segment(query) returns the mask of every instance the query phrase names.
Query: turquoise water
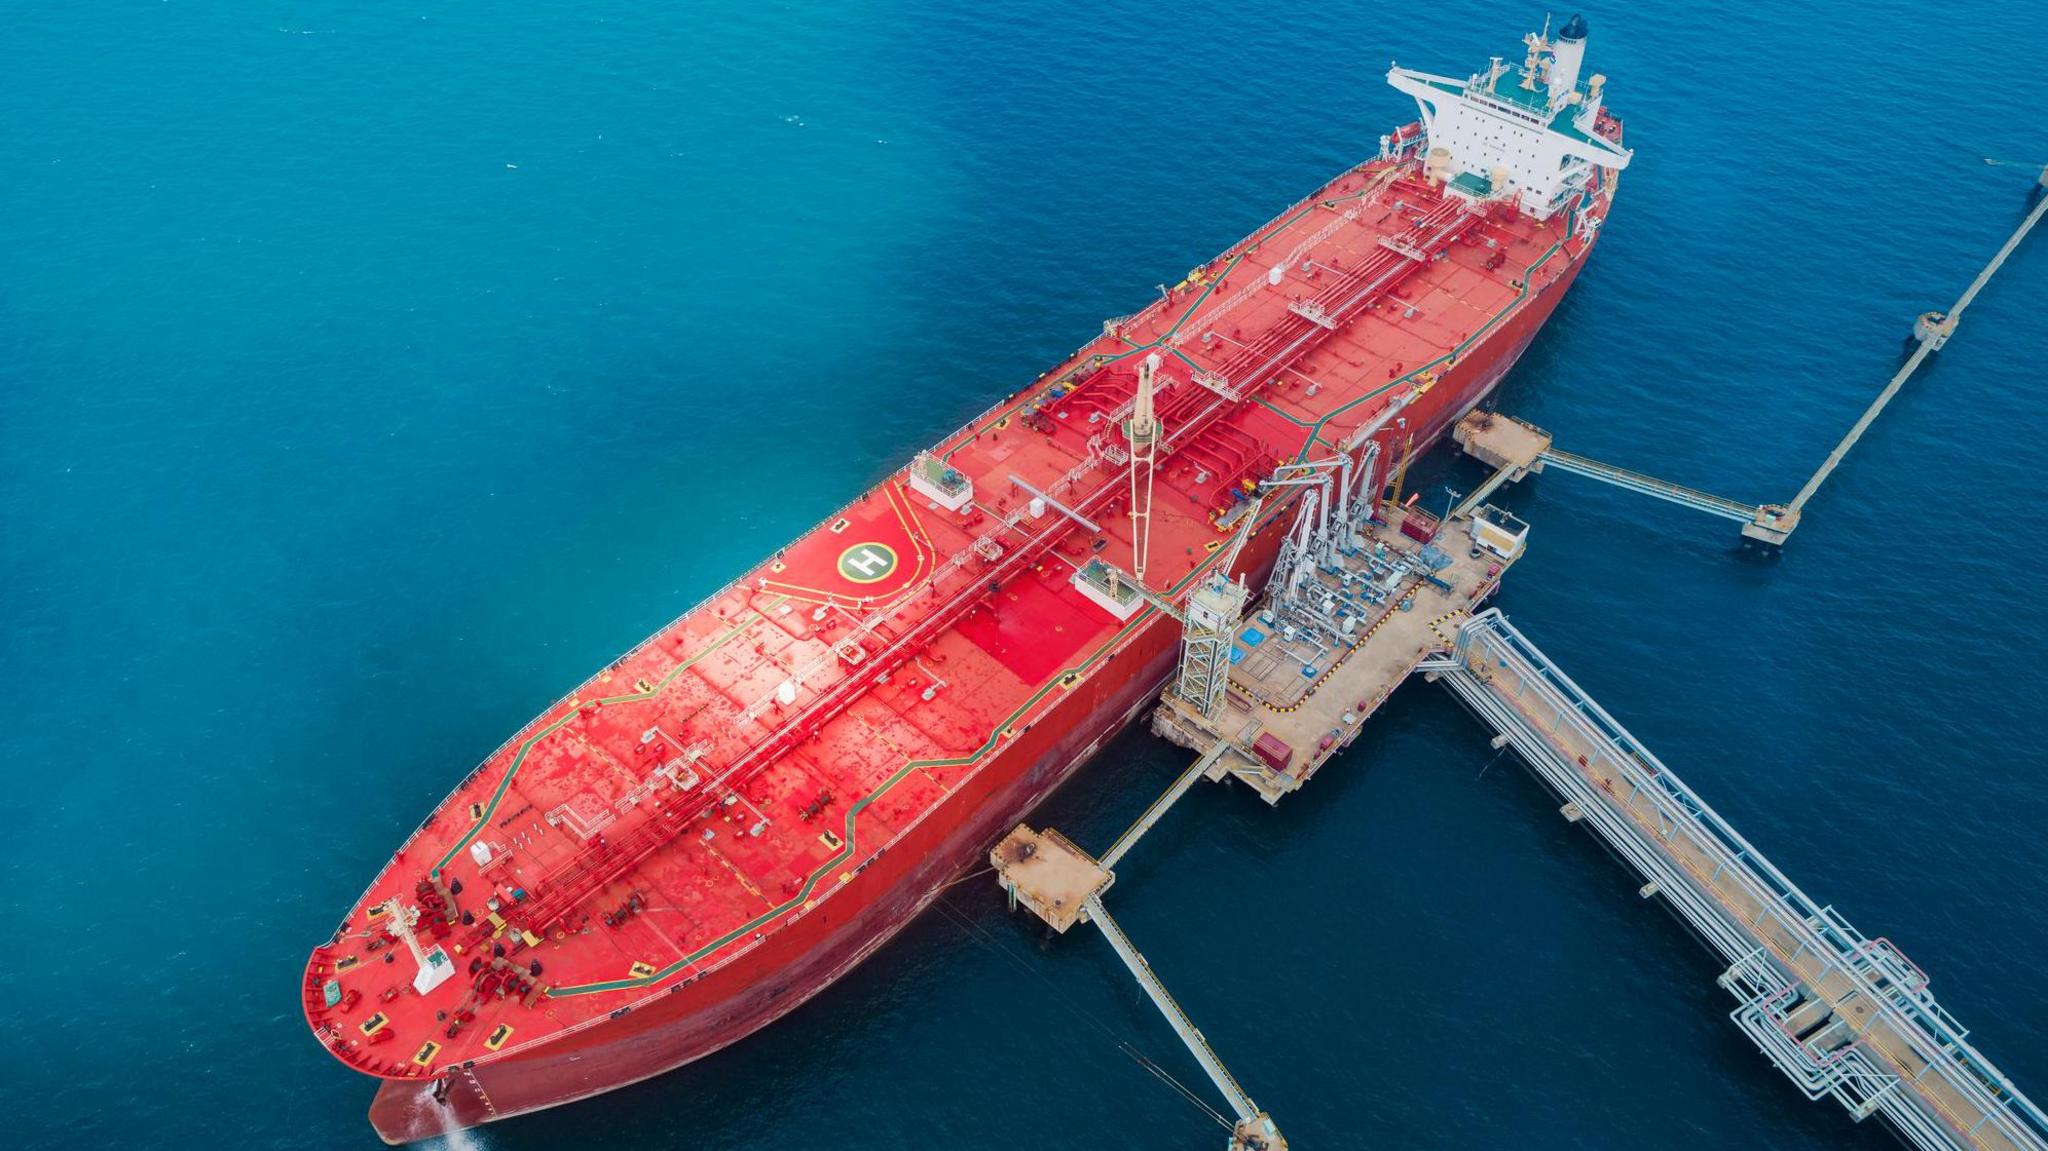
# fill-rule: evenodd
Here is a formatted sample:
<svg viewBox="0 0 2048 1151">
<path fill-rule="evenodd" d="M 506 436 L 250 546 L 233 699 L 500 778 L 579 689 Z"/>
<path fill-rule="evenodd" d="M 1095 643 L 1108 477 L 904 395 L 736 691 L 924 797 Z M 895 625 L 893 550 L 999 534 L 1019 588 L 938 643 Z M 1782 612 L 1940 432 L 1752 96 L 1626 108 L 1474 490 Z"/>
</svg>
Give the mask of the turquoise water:
<svg viewBox="0 0 2048 1151">
<path fill-rule="evenodd" d="M 1463 74 L 1542 16 L 1473 2 L 1396 6 L 916 4 L 53 4 L 15 6 L 0 84 L 0 671 L 12 701 L 0 981 L 0 1123 L 25 1147 L 367 1147 L 370 1086 L 309 1039 L 295 1001 L 301 961 L 405 830 L 483 753 L 580 677 L 1308 189 L 1413 113 L 1379 78 L 1387 61 Z M 2037 237 L 1826 489 L 1781 562 L 1740 558 L 1725 525 L 1558 474 L 1507 497 L 1536 530 L 1501 606 L 1807 889 L 1914 956 L 1987 1054 L 2048 1099 L 2048 841 L 2038 730 L 2048 528 L 2032 511 L 2048 252 Z M 1117 913 L 1253 1093 L 1301 1147 L 1881 1147 L 1885 1134 L 1797 1096 L 1730 1025 L 1712 961 L 1446 697 L 1415 684 L 1316 786 L 1275 812 L 1224 789 L 1197 790 L 1120 870 Z M 1596 258 L 1500 397 L 1571 449 L 1748 500 L 1787 497 L 1893 368 L 1912 314 L 1948 303 L 2018 218 L 2033 171 L 1982 160 L 2046 161 L 2048 11 L 1972 0 L 1938 7 L 1820 0 L 1788 15 L 1663 4 L 1590 11 L 1592 56 L 1639 152 Z M 1097 938 L 1041 940 L 977 881 L 812 1005 L 722 1056 L 592 1103 L 489 1129 L 486 1147 L 1208 1147 L 1221 1133 L 1118 1048 L 1128 1042 L 1201 1092 L 1200 1075 Z M 1174 775 L 1183 753 L 1131 733 L 1056 798 L 1041 818 L 1100 846 Z M 1475 472 L 1444 461 L 1422 479 L 1468 486 Z"/>
</svg>

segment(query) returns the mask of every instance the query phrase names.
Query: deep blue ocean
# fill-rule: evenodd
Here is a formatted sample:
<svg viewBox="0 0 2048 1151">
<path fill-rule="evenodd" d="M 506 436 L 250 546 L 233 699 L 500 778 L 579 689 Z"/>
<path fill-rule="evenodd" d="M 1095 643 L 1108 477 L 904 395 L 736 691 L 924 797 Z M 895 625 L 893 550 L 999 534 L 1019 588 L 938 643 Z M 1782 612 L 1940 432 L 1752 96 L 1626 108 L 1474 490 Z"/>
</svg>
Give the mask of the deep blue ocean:
<svg viewBox="0 0 2048 1151">
<path fill-rule="evenodd" d="M 1335 171 L 1414 112 L 1382 79 L 1388 61 L 1462 75 L 1518 48 L 1544 11 L 1502 4 L 1089 3 L 259 3 L 28 1 L 10 6 L 0 68 L 0 666 L 11 718 L 0 729 L 0 1144 L 29 1148 L 368 1148 L 371 1087 L 311 1040 L 296 1002 L 302 961 L 404 833 L 482 754 L 580 678 Z M 1739 555 L 1731 524 L 1553 473 L 1504 497 L 1535 529 L 1499 605 L 1798 882 L 1928 968 L 1943 1002 L 2020 1085 L 2048 1100 L 2048 787 L 2041 749 L 2048 519 L 2036 514 L 2048 331 L 2048 235 L 2034 238 L 1821 494 L 1780 561 Z M 1881 1148 L 1889 1136 L 1797 1094 L 1732 1026 L 1714 962 L 1443 692 L 1411 683 L 1343 760 L 1277 811 L 1226 788 L 1196 790 L 1121 868 L 1114 910 L 1253 1094 L 1301 1148 Z M 1612 4 L 1590 11 L 1590 56 L 1637 152 L 1596 257 L 1499 396 L 1569 449 L 1746 500 L 1786 499 L 1892 372 L 1913 314 L 1949 304 L 2018 220 L 2048 147 L 2048 9 L 2036 3 L 1815 0 L 1803 5 Z M 985 879 L 966 884 L 819 1000 L 726 1053 L 626 1091 L 461 1138 L 488 1149 L 1220 1147 L 1222 1132 L 1123 1051 L 1127 1042 L 1207 1098 L 1208 1085 L 1098 937 L 1041 939 Z M 1100 848 L 1176 774 L 1186 754 L 1135 731 L 1114 743 L 1036 818 Z M 1418 471 L 1426 490 L 1471 486 L 1478 469 L 1441 457 Z"/>
</svg>

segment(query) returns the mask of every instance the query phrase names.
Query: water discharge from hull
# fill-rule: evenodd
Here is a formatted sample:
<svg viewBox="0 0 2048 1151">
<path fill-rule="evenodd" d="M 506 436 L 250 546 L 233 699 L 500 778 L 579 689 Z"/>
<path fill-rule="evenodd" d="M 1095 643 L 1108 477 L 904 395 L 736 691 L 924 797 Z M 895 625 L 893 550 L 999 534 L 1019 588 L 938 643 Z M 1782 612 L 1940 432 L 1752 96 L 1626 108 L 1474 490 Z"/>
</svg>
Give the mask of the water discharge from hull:
<svg viewBox="0 0 2048 1151">
<path fill-rule="evenodd" d="M 431 1092 L 421 1091 L 412 1101 L 417 1130 L 439 1130 L 441 1134 L 429 1136 L 407 1145 L 429 1151 L 486 1151 L 490 1146 L 480 1129 L 466 1124 L 444 1103 L 434 1099 Z"/>
</svg>

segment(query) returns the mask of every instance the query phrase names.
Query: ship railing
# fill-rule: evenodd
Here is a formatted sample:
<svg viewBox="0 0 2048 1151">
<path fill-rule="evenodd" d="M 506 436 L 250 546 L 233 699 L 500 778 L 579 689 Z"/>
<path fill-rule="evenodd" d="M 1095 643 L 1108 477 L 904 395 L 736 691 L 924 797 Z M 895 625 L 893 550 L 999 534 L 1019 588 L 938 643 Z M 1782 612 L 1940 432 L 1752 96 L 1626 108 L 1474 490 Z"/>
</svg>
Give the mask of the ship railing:
<svg viewBox="0 0 2048 1151">
<path fill-rule="evenodd" d="M 1081 480 L 1090 473 L 1100 468 L 1102 461 L 1098 451 L 1092 447 L 1087 456 L 1078 462 L 1049 485 L 1047 490 L 1056 496 L 1062 496 L 1072 491 Z"/>
<path fill-rule="evenodd" d="M 945 602 L 932 606 L 853 671 L 824 688 L 764 738 L 741 751 L 727 765 L 720 779 L 735 781 L 747 777 L 832 720 L 857 697 L 852 694 L 906 662 L 938 631 L 951 625 L 974 601 L 972 587 L 959 589 Z M 677 805 L 664 809 L 659 819 L 636 827 L 629 840 L 587 849 L 534 885 L 535 897 L 519 909 L 521 921 L 545 927 L 615 877 L 674 839 L 675 830 L 698 818 L 715 798 L 689 806 Z M 1007 580 L 1070 529 L 1062 517 L 1050 522 L 1027 542 L 987 569 L 986 574 L 993 581 Z M 1078 509 L 1084 513 L 1116 492 L 1115 484 L 1106 484 L 1078 499 Z M 1172 449 L 1170 440 L 1162 443 L 1162 455 Z"/>
<path fill-rule="evenodd" d="M 1263 386 L 1272 374 L 1297 359 L 1307 342 L 1330 334 L 1332 328 L 1297 317 L 1301 322 L 1294 325 L 1276 324 L 1265 337 L 1246 347 L 1223 366 L 1220 374 L 1238 388 Z M 1418 266 L 1394 254 L 1380 250 L 1359 269 L 1346 270 L 1313 299 L 1335 325 Z M 1479 217 L 1464 211 L 1462 203 L 1448 200 L 1433 207 L 1421 217 L 1417 230 L 1427 234 L 1426 247 L 1453 241 Z M 1291 342 L 1269 353 L 1264 348 L 1287 338 L 1288 326 L 1301 329 Z"/>
<path fill-rule="evenodd" d="M 1161 445 L 1161 456 L 1169 455 L 1183 446 L 1189 437 L 1197 433 L 1215 417 L 1236 404 L 1220 397 L 1190 419 L 1169 430 Z M 748 572 L 736 577 L 689 608 L 668 625 L 647 638 L 624 655 L 614 660 L 612 666 L 625 662 L 655 641 L 663 638 L 681 621 L 724 596 L 741 587 L 752 573 Z M 629 1010 L 647 1002 L 657 995 L 678 991 L 690 981 L 718 970 L 750 953 L 759 940 L 758 935 L 755 939 L 705 964 L 690 963 L 695 972 L 681 983 L 673 983 L 628 1005 L 624 1010 Z M 508 748 L 524 740 L 542 725 L 539 720 L 574 697 L 573 691 L 563 696 L 541 716 L 500 745 L 468 778 L 473 778 Z M 508 1047 L 501 1055 L 522 1049 L 532 1044 L 542 1042 L 607 1022 L 611 1016 L 599 1015 L 545 1036 L 536 1036 L 533 1040 Z M 961 431 L 978 433 L 977 428 L 1006 406 L 1015 403 L 1020 392 L 994 403 L 979 416 L 962 427 Z M 1257 237 L 1266 233 L 1313 201 L 1313 195 L 1299 200 L 1252 234 Z M 801 542 L 852 510 L 860 496 L 843 506 L 838 516 L 828 516 L 794 542 Z M 1320 331 L 1312 328 L 1309 333 L 1273 357 L 1271 362 L 1278 363 L 1291 360 L 1289 353 L 1299 351 L 1300 345 Z M 1087 354 L 1093 340 L 1075 352 L 1066 363 L 1079 363 Z M 744 752 L 721 778 L 730 779 L 745 759 L 752 758 Z M 410 847 L 424 831 L 428 820 L 424 820 L 406 840 L 406 847 Z M 1024 554 L 1035 552 L 1035 547 L 1028 545 L 1018 549 L 1010 558 L 1014 561 Z M 1107 494 L 1114 485 L 1106 485 L 1088 497 L 1090 502 Z M 931 814 L 930 810 L 917 814 L 910 826 L 915 827 Z M 1248 390 L 1257 390 L 1261 383 L 1256 380 L 1250 382 Z M 866 868 L 866 861 L 855 865 L 856 871 Z M 907 466 L 896 471 L 907 475 Z M 1355 166 L 1363 170 L 1369 163 Z M 805 911 L 797 910 L 793 913 L 800 916 Z M 758 922 L 765 925 L 769 918 L 765 918 Z M 873 662 L 878 664 L 882 658 L 878 656 Z M 907 635 L 901 640 L 909 640 L 911 636 Z M 1033 540 L 1030 544 L 1037 544 L 1040 540 Z M 824 894 L 829 897 L 831 889 Z M 593 860 L 586 863 L 603 862 Z M 872 661 L 864 661 L 865 666 Z M 1363 296 L 1369 298 L 1369 292 Z"/>
<path fill-rule="evenodd" d="M 852 702 L 852 693 L 903 663 L 939 630 L 950 625 L 973 603 L 972 588 L 962 588 L 945 602 L 933 605 L 879 651 L 871 654 L 859 667 L 823 689 L 763 739 L 738 754 L 728 765 L 723 778 L 741 779 L 820 728 Z M 609 876 L 632 866 L 668 840 L 636 837 L 629 850 L 608 849 L 594 856 L 580 855 L 538 885 L 539 895 L 521 911 L 527 920 L 544 924 L 584 899 Z M 1054 520 L 986 571 L 989 580 L 1001 582 L 1033 560 L 1071 528 L 1063 518 Z M 1190 417 L 1169 428 L 1159 447 L 1160 457 L 1169 457 L 1237 403 L 1218 397 Z M 1311 324 L 1308 331 L 1275 354 L 1255 380 L 1269 379 L 1272 367 L 1289 362 L 1315 337 L 1329 332 Z M 1112 481 L 1073 499 L 1076 509 L 1084 515 L 1120 490 Z M 702 811 L 701 803 L 696 809 L 667 808 L 659 825 L 666 830 L 687 823 Z"/>
<path fill-rule="evenodd" d="M 765 940 L 767 926 L 780 917 L 793 922 L 821 906 L 842 888 L 841 883 L 828 883 L 805 904 L 793 905 L 788 902 L 742 927 L 743 940 L 706 961 L 687 960 L 681 970 L 682 980 L 665 983 L 613 1011 L 602 1013 L 555 1030 L 535 1035 L 477 1059 L 478 1065 L 493 1062 L 608 1023 L 620 1015 L 640 1009 L 667 994 L 681 993 L 690 985 L 745 959 Z M 940 808 L 930 806 L 915 814 L 908 824 L 899 829 L 892 844 L 913 833 L 926 819 L 932 818 Z M 867 860 L 851 864 L 851 872 L 857 875 L 889 848 L 884 844 Z M 919 904 L 912 914 L 921 911 L 944 890 L 936 886 Z"/>
<path fill-rule="evenodd" d="M 1091 357 L 1089 351 L 1097 341 L 1093 338 L 1060 362 L 1059 368 L 1041 374 L 1031 386 L 1000 399 L 966 422 L 946 439 L 960 439 L 962 433 L 972 433 L 944 453 L 941 458 L 946 459 L 975 438 L 992 423 L 999 419 L 999 414 L 1023 401 L 1049 377 L 1063 376 L 1069 368 L 1076 369 Z"/>
<path fill-rule="evenodd" d="M 665 641 L 679 624 L 733 592 L 746 590 L 748 599 L 759 589 L 746 588 L 758 569 L 752 569 L 733 578 L 698 600 L 673 619 L 606 664 L 606 669 L 623 665 L 657 642 Z M 576 688 L 559 696 L 487 755 L 450 791 L 450 795 L 468 785 L 510 749 L 524 742 L 547 725 L 558 712 L 575 699 L 591 677 L 586 677 Z M 830 513 L 778 551 L 785 551 L 850 516 L 873 489 L 869 488 Z M 413 848 L 440 811 L 438 804 L 406 836 L 394 854 L 401 857 Z M 337 941 L 347 933 L 349 922 L 345 917 L 330 938 L 330 943 Z M 375 876 L 355 902 L 358 906 L 370 896 L 376 882 Z M 911 465 L 907 464 L 891 472 L 891 477 L 907 477 Z"/>
<path fill-rule="evenodd" d="M 1349 167 L 1326 180 L 1317 190 L 1295 201 L 1246 235 L 1253 244 L 1274 232 L 1306 208 L 1325 202 L 1319 193 L 1341 176 L 1363 171 L 1377 163 L 1390 163 L 1387 172 L 1398 171 L 1401 166 L 1399 148 L 1387 159 L 1375 158 Z M 1298 260 L 1301 254 L 1325 241 L 1345 224 L 1356 221 L 1363 213 L 1364 209 L 1379 204 L 1384 189 L 1384 185 L 1363 193 L 1355 205 L 1295 249 L 1279 266 L 1290 266 Z M 1267 285 L 1262 278 L 1242 288 L 1204 318 L 1203 328 L 1215 324 Z M 1168 342 L 1177 347 L 1184 343 L 1193 328 L 1176 332 Z M 1410 141 L 1423 138 L 1418 135 Z"/>
<path fill-rule="evenodd" d="M 1549 127 L 1551 121 L 1548 116 L 1537 113 L 1522 105 L 1510 100 L 1503 99 L 1483 90 L 1468 87 L 1465 92 L 1466 97 L 1491 111 L 1519 121 L 1533 128 L 1544 129 Z"/>
<path fill-rule="evenodd" d="M 482 759 L 449 794 L 459 791 L 491 766 L 492 762 L 542 729 L 556 713 L 578 695 L 587 680 L 557 698 Z M 680 623 L 748 583 L 752 569 L 734 577 L 696 602 L 626 652 L 603 665 L 608 668 L 624 664 L 658 641 L 665 641 Z M 1317 190 L 1295 201 L 1249 234 L 1254 243 L 1306 207 L 1318 202 L 1316 196 L 1331 181 L 1326 181 Z M 998 400 L 947 438 L 959 438 L 962 433 L 978 434 L 978 429 L 1025 393 L 1019 392 Z M 827 515 L 784 548 L 802 542 L 848 515 L 872 488 L 842 505 L 836 513 Z M 408 833 L 395 854 L 401 856 L 414 847 L 441 810 L 438 804 Z M 1090 339 L 1063 362 L 1062 367 L 1084 361 L 1095 341 Z M 346 916 L 330 938 L 330 943 L 342 939 L 350 925 Z M 369 897 L 378 877 L 374 877 L 349 911 Z M 1344 172 L 1361 171 L 1383 160 L 1371 160 L 1346 168 Z M 1164 449 L 1179 440 L 1170 429 Z M 890 474 L 908 476 L 908 463 Z M 1203 414 L 1204 419 L 1215 411 L 1214 405 Z"/>
<path fill-rule="evenodd" d="M 789 674 L 788 681 L 801 690 L 812 677 L 838 662 L 838 654 L 848 642 L 861 643 L 873 635 L 906 604 L 927 593 L 936 593 L 947 578 L 965 568 L 976 559 L 991 563 L 1000 559 L 1002 554 L 992 533 L 986 533 L 951 554 L 945 562 L 895 598 L 889 606 L 875 608 L 859 619 L 848 634 L 827 645 L 824 650 Z M 1048 488 L 1054 495 L 1064 495 L 1085 474 L 1100 467 L 1102 462 L 1098 437 L 1089 441 L 1087 456 Z M 775 691 L 770 690 L 743 712 L 748 720 L 757 719 L 775 704 Z M 1024 512 L 1018 508 L 1003 521 L 1007 527 L 1014 529 L 1020 526 Z"/>
<path fill-rule="evenodd" d="M 1304 209 L 1322 202 L 1318 197 L 1321 190 L 1342 176 L 1367 169 L 1376 164 L 1389 164 L 1387 171 L 1397 171 L 1406 164 L 1400 152 L 1407 146 L 1418 143 L 1426 137 L 1418 133 L 1396 148 L 1394 155 L 1387 159 L 1374 158 L 1348 167 L 1326 180 L 1315 191 L 1298 199 L 1248 233 L 1245 243 L 1247 247 L 1258 242 Z M 998 401 L 966 423 L 961 431 L 979 429 L 1005 409 L 1030 393 L 1047 378 L 1063 375 L 1068 366 L 1083 363 L 1096 341 L 1092 339 L 1060 362 L 1060 367 L 1042 374 L 1032 386 Z M 1365 205 L 1378 204 L 1384 188 L 1375 188 L 1361 203 Z M 1122 320 L 1133 320 L 1163 306 L 1162 300 Z M 1258 285 L 1254 284 L 1242 289 L 1232 299 L 1237 303 L 1252 294 Z M 1177 347 L 1185 338 L 1185 333 L 1177 332 L 1169 343 Z M 1210 317 L 1211 323 L 1232 305 L 1228 304 Z M 1140 349 L 1132 347 L 1123 356 Z"/>
<path fill-rule="evenodd" d="M 1383 190 L 1383 186 L 1373 188 L 1370 192 L 1310 236 L 1299 243 L 1274 266 L 1292 270 L 1303 257 L 1327 241 L 1339 231 L 1359 220 L 1367 209 L 1379 204 Z M 1206 315 L 1199 327 L 1204 330 L 1211 330 L 1251 298 L 1276 287 L 1263 276 L 1254 278 Z M 1177 347 L 1183 344 L 1196 329 L 1191 327 L 1178 330 L 1169 342 Z M 1286 217 L 1275 217 L 1275 224 Z"/>
<path fill-rule="evenodd" d="M 1382 183 L 1313 234 L 1296 245 L 1278 265 L 1283 268 L 1292 269 L 1304 258 L 1346 226 L 1357 221 L 1362 216 L 1365 209 L 1377 205 L 1384 188 Z"/>
<path fill-rule="evenodd" d="M 874 608 L 865 616 L 858 618 L 852 630 L 838 639 L 825 644 L 823 650 L 791 672 L 785 678 L 798 689 L 805 687 L 811 679 L 840 661 L 840 653 L 848 643 L 862 643 L 876 634 L 887 621 L 901 612 L 904 606 L 924 594 L 937 592 L 947 578 L 963 569 L 976 558 L 988 563 L 1001 558 L 1000 552 L 988 555 L 989 545 L 996 543 L 993 534 L 984 534 L 953 553 L 943 563 L 900 594 L 890 605 Z M 747 720 L 757 719 L 775 705 L 777 688 L 766 693 L 745 709 L 744 715 Z"/>
<path fill-rule="evenodd" d="M 746 587 L 755 577 L 756 568 L 741 573 L 691 604 L 688 608 L 605 665 L 607 669 L 625 664 L 656 642 L 665 641 L 680 623 L 732 593 L 746 589 L 749 599 L 756 589 Z M 568 704 L 588 682 L 589 676 L 575 688 L 563 694 L 537 713 L 534 719 L 504 740 L 478 763 L 449 794 L 466 786 L 509 749 L 525 741 L 550 721 L 549 717 Z M 779 555 L 851 515 L 873 491 L 872 486 L 822 518 L 777 551 Z M 1015 393 L 996 402 L 947 438 L 951 439 L 972 430 L 1015 401 L 1021 393 Z M 438 806 L 428 812 L 402 842 L 396 853 L 402 855 L 413 847 L 438 814 Z M 888 478 L 907 478 L 915 460 L 891 471 Z M 349 925 L 345 918 L 330 940 L 340 939 Z M 1079 361 L 1092 343 L 1077 350 L 1067 362 Z M 355 903 L 359 904 L 372 893 L 375 877 Z"/>
<path fill-rule="evenodd" d="M 725 596 L 741 589 L 753 574 L 752 570 L 742 573 L 705 596 L 623 654 L 604 665 L 608 668 L 626 663 L 654 643 L 668 639 L 672 631 L 686 619 Z M 469 784 L 495 760 L 542 729 L 558 711 L 575 698 L 584 685 L 581 683 L 555 700 L 483 758 L 450 794 Z M 872 488 L 842 504 L 838 511 L 823 518 L 782 549 L 801 543 L 850 514 Z M 1265 235 L 1304 207 L 1317 201 L 1313 192 L 1297 201 L 1250 234 L 1255 237 Z M 440 811 L 439 804 L 422 818 L 396 851 L 400 856 L 413 848 Z M 956 438 L 963 432 L 972 432 L 1003 407 L 1016 401 L 1018 393 L 995 403 L 948 438 Z M 1270 360 L 1278 364 L 1305 342 L 1307 334 Z M 330 938 L 331 943 L 346 934 L 349 919 L 344 918 Z M 1075 352 L 1067 363 L 1079 362 L 1087 353 L 1092 341 Z M 376 876 L 354 903 L 359 906 L 370 895 L 376 881 Z M 1176 444 L 1179 439 L 1171 428 L 1163 448 Z M 1248 380 L 1243 390 L 1250 391 L 1262 385 L 1262 380 Z M 1367 161 L 1345 171 L 1359 171 L 1381 161 Z M 908 476 L 909 463 L 890 474 Z M 1203 422 L 1216 411 L 1214 404 L 1202 415 Z M 1357 298 L 1370 298 L 1370 291 Z M 1438 209 L 1453 207 L 1447 203 Z M 1261 372 L 1273 370 L 1270 365 Z"/>
<path fill-rule="evenodd" d="M 740 586 L 748 578 L 744 573 L 704 598 L 679 616 L 667 626 L 633 649 L 614 663 L 620 662 L 638 652 L 669 629 L 701 608 Z M 980 414 L 969 420 L 948 438 L 956 438 L 963 432 L 973 431 L 1007 406 L 1013 404 L 1026 393 L 1018 392 L 993 403 Z M 1305 206 L 1318 202 L 1313 193 L 1301 198 L 1249 234 L 1255 238 L 1278 226 Z M 842 506 L 837 515 L 827 517 L 798 537 L 792 543 L 800 543 L 851 511 L 860 501 L 861 497 L 857 497 Z M 1091 339 L 1062 362 L 1063 367 L 1069 364 L 1076 364 L 1084 360 L 1095 341 Z M 1442 216 L 1431 222 L 1437 222 L 1451 214 L 1450 210 L 1462 206 L 1447 203 L 1438 209 Z M 1343 170 L 1339 175 L 1369 167 L 1373 161 L 1368 161 Z M 909 464 L 895 470 L 892 474 L 908 475 Z M 1374 189 L 1371 202 L 1377 202 L 1381 189 Z M 563 702 L 572 697 L 571 693 L 557 702 Z M 507 740 L 507 747 L 518 739 L 516 735 L 513 740 Z M 1327 186 L 1330 181 L 1326 180 L 1323 186 Z M 1045 375 L 1055 375 L 1054 371 Z M 486 762 L 492 757 L 486 757 Z"/>
</svg>

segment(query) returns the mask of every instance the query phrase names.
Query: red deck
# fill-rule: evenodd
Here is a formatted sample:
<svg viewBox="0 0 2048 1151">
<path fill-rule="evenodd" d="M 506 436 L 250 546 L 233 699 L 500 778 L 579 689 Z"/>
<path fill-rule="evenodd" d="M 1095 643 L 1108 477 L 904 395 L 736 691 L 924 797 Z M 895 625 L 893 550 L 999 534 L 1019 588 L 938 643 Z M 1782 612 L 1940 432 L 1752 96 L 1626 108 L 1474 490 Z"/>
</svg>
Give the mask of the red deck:
<svg viewBox="0 0 2048 1151">
<path fill-rule="evenodd" d="M 485 760 L 427 818 L 309 961 L 304 988 L 308 1018 L 324 1044 L 352 1068 L 391 1079 L 426 1078 L 461 1064 L 516 1060 L 674 990 L 687 999 L 708 971 L 758 961 L 748 979 L 775 979 L 773 937 L 824 909 L 844 923 L 860 908 L 831 906 L 859 873 L 925 818 L 965 820 L 945 801 L 1081 683 L 1138 671 L 1111 664 L 1153 609 L 1123 624 L 1069 586 L 1076 565 L 1092 555 L 1131 569 L 1126 469 L 1117 466 L 1117 420 L 1143 354 L 1163 352 L 1160 457 L 1148 585 L 1170 597 L 1213 561 L 1227 538 L 1215 522 L 1279 462 L 1328 453 L 1393 400 L 1420 389 L 1407 429 L 1379 433 L 1385 459 L 1423 446 L 1497 381 L 1556 299 L 1543 290 L 1577 270 L 1610 189 L 1597 183 L 1583 214 L 1538 222 L 1492 205 L 1474 211 L 1421 183 L 1412 158 L 1350 170 L 1220 257 L 933 450 L 973 483 L 974 502 L 953 513 L 912 492 L 901 471 L 593 677 Z M 393 897 L 422 909 L 416 934 L 451 958 L 455 976 L 423 996 L 412 991 L 415 961 L 371 909 Z M 1034 520 L 1015 475 L 1101 525 L 1088 531 L 1054 510 Z M 1192 382 L 1195 372 L 1215 373 L 1220 390 Z"/>
</svg>

